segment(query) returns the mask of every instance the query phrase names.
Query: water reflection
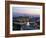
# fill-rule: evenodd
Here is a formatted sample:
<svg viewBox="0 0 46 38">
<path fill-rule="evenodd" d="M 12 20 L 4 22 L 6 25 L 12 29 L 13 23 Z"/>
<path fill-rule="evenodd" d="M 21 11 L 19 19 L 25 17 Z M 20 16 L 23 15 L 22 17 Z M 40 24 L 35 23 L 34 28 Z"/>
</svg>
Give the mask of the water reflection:
<svg viewBox="0 0 46 38">
<path fill-rule="evenodd" d="M 13 21 L 13 30 L 31 30 L 40 29 L 40 17 L 35 17 L 31 18 L 27 17 L 29 18 L 25 17 L 23 18 L 21 17 L 17 18 L 19 19 L 14 18 Z"/>
</svg>

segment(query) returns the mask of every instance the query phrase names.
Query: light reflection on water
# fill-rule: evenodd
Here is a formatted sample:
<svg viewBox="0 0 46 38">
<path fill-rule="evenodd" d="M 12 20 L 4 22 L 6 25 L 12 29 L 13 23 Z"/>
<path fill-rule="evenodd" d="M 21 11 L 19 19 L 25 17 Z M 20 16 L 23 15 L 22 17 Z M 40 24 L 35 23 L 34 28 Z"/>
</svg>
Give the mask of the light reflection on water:
<svg viewBox="0 0 46 38">
<path fill-rule="evenodd" d="M 30 24 L 28 21 L 26 25 L 29 26 Z"/>
</svg>

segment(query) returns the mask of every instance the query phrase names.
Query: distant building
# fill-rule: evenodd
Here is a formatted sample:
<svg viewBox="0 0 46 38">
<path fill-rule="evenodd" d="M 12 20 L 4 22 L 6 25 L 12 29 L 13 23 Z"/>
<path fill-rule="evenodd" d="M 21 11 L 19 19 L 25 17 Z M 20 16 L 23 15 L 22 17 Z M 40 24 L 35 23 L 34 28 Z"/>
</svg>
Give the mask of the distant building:
<svg viewBox="0 0 46 38">
<path fill-rule="evenodd" d="M 31 17 L 30 19 L 29 16 L 20 16 L 15 19 L 16 20 L 15 23 L 16 21 L 23 22 L 27 22 L 31 21 Z"/>
</svg>

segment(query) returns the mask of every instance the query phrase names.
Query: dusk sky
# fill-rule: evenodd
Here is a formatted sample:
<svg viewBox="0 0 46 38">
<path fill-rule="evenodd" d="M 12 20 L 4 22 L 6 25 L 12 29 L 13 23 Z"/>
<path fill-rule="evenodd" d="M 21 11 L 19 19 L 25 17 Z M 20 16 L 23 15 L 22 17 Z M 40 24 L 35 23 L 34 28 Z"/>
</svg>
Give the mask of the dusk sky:
<svg viewBox="0 0 46 38">
<path fill-rule="evenodd" d="M 15 16 L 19 15 L 17 16 L 21 15 L 25 15 L 23 14 L 28 15 L 40 15 L 41 9 L 40 8 L 30 7 L 13 7 L 12 10 L 13 15 L 17 15 Z"/>
</svg>

